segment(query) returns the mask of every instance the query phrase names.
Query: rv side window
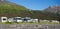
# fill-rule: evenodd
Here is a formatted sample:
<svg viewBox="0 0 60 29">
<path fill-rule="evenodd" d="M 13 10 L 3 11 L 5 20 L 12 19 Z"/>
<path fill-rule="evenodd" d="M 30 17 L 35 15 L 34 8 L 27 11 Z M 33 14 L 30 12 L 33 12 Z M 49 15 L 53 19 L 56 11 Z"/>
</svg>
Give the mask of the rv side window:
<svg viewBox="0 0 60 29">
<path fill-rule="evenodd" d="M 21 20 L 21 18 L 16 18 L 19 20 Z"/>
<path fill-rule="evenodd" d="M 2 19 L 5 20 L 7 19 Z"/>
</svg>

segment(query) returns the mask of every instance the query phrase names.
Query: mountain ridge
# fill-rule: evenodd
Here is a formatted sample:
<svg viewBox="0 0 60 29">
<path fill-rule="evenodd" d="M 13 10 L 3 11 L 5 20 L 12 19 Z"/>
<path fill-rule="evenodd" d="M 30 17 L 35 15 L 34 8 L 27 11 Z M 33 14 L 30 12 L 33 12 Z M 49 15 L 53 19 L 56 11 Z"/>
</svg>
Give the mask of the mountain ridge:
<svg viewBox="0 0 60 29">
<path fill-rule="evenodd" d="M 60 6 L 49 6 L 49 7 L 44 10 L 44 11 L 48 12 L 57 13 L 57 11 L 60 11 Z"/>
</svg>

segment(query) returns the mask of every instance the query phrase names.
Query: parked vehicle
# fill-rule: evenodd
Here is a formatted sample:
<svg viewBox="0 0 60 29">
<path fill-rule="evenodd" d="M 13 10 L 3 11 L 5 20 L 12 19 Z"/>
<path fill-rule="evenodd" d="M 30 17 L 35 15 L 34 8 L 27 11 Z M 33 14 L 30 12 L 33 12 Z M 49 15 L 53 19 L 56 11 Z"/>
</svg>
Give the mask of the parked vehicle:
<svg viewBox="0 0 60 29">
<path fill-rule="evenodd" d="M 1 17 L 1 21 L 3 22 L 7 22 L 7 17 Z"/>
</svg>

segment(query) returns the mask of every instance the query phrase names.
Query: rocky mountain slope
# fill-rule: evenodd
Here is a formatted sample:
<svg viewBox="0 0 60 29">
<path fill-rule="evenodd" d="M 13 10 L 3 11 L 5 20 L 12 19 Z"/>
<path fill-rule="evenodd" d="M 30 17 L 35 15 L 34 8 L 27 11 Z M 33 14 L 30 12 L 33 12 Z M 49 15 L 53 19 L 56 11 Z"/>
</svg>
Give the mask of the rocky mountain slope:
<svg viewBox="0 0 60 29">
<path fill-rule="evenodd" d="M 44 10 L 47 12 L 51 12 L 55 13 L 60 12 L 60 6 L 50 6 Z"/>
</svg>

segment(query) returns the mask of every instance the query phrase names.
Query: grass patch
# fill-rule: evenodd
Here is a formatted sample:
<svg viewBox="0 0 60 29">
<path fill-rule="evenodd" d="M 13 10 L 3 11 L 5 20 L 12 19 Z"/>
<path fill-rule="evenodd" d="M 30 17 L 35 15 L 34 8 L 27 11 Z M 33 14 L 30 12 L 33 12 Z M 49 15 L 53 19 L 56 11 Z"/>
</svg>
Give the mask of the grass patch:
<svg viewBox="0 0 60 29">
<path fill-rule="evenodd" d="M 0 22 L 1 25 L 3 23 L 1 22 Z"/>
<path fill-rule="evenodd" d="M 17 24 L 60 24 L 60 23 L 52 22 L 39 22 L 41 23 L 35 22 L 18 22 Z M 15 22 L 10 22 L 6 21 L 8 22 L 0 22 L 0 24 L 16 24 Z"/>
<path fill-rule="evenodd" d="M 40 24 L 60 24 L 60 23 L 54 22 L 40 22 Z"/>
</svg>

